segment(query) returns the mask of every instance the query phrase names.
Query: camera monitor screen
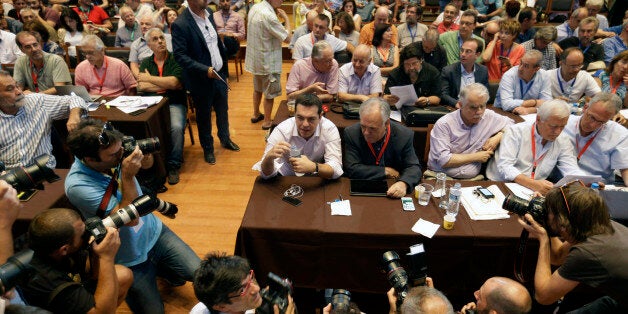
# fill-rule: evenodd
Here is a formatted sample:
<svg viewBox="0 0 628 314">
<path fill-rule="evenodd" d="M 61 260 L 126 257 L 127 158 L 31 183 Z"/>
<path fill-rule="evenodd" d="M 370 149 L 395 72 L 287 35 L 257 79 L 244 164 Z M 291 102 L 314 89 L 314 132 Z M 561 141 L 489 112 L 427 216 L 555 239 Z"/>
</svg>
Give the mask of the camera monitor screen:
<svg viewBox="0 0 628 314">
<path fill-rule="evenodd" d="M 351 182 L 350 195 L 355 196 L 384 196 L 385 198 L 388 189 L 388 185 L 386 181 L 382 180 L 370 180 L 352 179 Z"/>
</svg>

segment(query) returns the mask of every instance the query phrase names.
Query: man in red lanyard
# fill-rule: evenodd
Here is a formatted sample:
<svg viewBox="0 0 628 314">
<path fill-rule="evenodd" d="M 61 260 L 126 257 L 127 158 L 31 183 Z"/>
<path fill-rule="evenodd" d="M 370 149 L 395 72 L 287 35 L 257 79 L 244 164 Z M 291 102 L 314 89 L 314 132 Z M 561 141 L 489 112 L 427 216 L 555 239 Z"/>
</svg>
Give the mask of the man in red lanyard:
<svg viewBox="0 0 628 314">
<path fill-rule="evenodd" d="M 167 165 L 168 169 L 168 183 L 172 185 L 179 183 L 179 170 L 183 162 L 184 129 L 185 129 L 187 115 L 186 96 L 181 84 L 182 76 L 182 69 L 175 60 L 173 55 L 167 51 L 165 37 L 162 31 L 157 28 L 152 28 L 146 32 L 145 39 L 153 55 L 144 59 L 139 67 L 138 84 L 138 89 L 148 95 L 163 95 L 169 97 L 169 104 L 171 123 L 172 149 L 168 155 Z"/>
<path fill-rule="evenodd" d="M 394 121 L 390 122 L 390 105 L 384 100 L 380 98 L 371 98 L 363 103 L 360 108 L 360 122 L 345 129 L 344 136 L 345 149 L 344 154 L 344 165 L 345 171 L 351 179 L 364 179 L 375 180 L 394 179 L 396 182 L 390 186 L 387 192 L 388 197 L 399 198 L 409 193 L 420 180 L 421 171 L 419 161 L 415 152 L 413 144 L 414 132 Z"/>
<path fill-rule="evenodd" d="M 623 184 L 628 186 L 628 129 L 611 120 L 617 113 L 622 106 L 622 101 L 617 95 L 605 92 L 596 94 L 585 107 L 582 116 L 571 116 L 565 130 L 574 148 L 579 167 L 588 174 L 601 176 L 607 184 L 613 184 L 615 180 L 614 169 L 620 170 Z"/>
<path fill-rule="evenodd" d="M 24 90 L 25 95 L 31 92 L 50 94 L 56 94 L 55 86 L 69 85 L 72 82 L 68 67 L 64 60 L 59 56 L 55 54 L 50 54 L 43 51 L 42 46 L 35 36 L 28 32 L 23 31 L 16 35 L 16 43 L 20 49 L 25 55 L 19 57 L 14 68 L 14 78 L 19 87 Z"/>
<path fill-rule="evenodd" d="M 564 176 L 569 175 L 586 175 L 578 166 L 572 146 L 563 130 L 567 124 L 570 113 L 569 105 L 562 100 L 549 100 L 539 106 L 536 120 L 513 125 L 505 132 L 499 147 L 495 153 L 494 158 L 490 160 L 487 169 L 487 177 L 494 181 L 513 181 L 530 189 L 545 194 L 552 188 L 553 183 L 546 180 L 556 166 Z"/>
</svg>

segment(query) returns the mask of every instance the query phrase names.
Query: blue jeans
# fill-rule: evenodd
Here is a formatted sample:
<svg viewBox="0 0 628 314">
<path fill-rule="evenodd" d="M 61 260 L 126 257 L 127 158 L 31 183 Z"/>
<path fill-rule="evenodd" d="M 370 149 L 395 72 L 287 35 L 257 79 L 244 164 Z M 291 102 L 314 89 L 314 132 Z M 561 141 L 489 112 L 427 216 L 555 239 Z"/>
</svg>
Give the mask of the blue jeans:
<svg viewBox="0 0 628 314">
<path fill-rule="evenodd" d="M 126 302 L 133 313 L 164 313 L 164 306 L 159 293 L 156 280 L 157 276 L 164 277 L 172 281 L 177 280 L 193 281 L 194 272 L 200 265 L 200 259 L 193 250 L 164 224 L 159 238 L 153 247 L 149 252 L 147 261 L 129 268 L 133 271 L 134 280 L 126 298 Z"/>
<path fill-rule="evenodd" d="M 230 139 L 228 115 L 228 99 L 226 86 L 222 83 L 215 83 L 214 87 L 211 92 L 201 93 L 192 93 L 192 97 L 196 108 L 196 118 L 200 142 L 204 152 L 214 152 L 214 140 L 212 134 L 211 110 L 214 109 L 216 117 L 216 125 L 218 130 L 217 135 L 221 142 L 225 142 Z"/>
<path fill-rule="evenodd" d="M 187 106 L 183 104 L 170 104 L 169 106 L 171 123 L 171 127 L 170 132 L 172 144 L 172 149 L 168 157 L 167 163 L 168 169 L 179 169 L 183 163 L 183 157 L 184 135 L 187 117 Z"/>
</svg>

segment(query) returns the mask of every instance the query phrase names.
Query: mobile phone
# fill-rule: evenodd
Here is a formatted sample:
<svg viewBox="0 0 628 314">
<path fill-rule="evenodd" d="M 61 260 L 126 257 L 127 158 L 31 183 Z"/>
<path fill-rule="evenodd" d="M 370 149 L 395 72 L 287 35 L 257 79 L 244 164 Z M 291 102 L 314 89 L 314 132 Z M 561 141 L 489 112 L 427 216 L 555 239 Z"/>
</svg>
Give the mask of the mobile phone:
<svg viewBox="0 0 628 314">
<path fill-rule="evenodd" d="M 287 196 L 283 196 L 285 197 L 282 197 L 282 200 L 296 207 L 302 204 L 302 201 L 296 198 Z"/>
<path fill-rule="evenodd" d="M 413 201 L 411 197 L 403 197 L 401 198 L 402 206 L 404 211 L 414 211 L 415 209 L 415 207 Z"/>
<path fill-rule="evenodd" d="M 21 202 L 25 202 L 30 200 L 34 195 L 37 191 L 36 189 L 30 189 L 21 192 L 18 194 L 18 198 Z"/>
<path fill-rule="evenodd" d="M 489 190 L 485 188 L 481 187 L 478 187 L 476 190 L 480 196 L 481 196 L 486 199 L 491 199 L 495 197 L 493 193 Z"/>
</svg>

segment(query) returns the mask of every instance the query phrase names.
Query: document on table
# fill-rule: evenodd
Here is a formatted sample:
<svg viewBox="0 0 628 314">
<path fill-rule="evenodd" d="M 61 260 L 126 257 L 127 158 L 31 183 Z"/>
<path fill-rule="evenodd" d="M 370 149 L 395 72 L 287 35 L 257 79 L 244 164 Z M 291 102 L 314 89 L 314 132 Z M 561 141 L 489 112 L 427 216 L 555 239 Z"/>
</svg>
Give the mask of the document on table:
<svg viewBox="0 0 628 314">
<path fill-rule="evenodd" d="M 496 185 L 490 185 L 487 189 L 493 193 L 494 197 L 495 198 L 487 199 L 474 192 L 480 186 L 462 188 L 461 203 L 472 220 L 485 220 L 506 219 L 510 217 L 506 210 L 502 209 L 502 205 L 505 198 L 504 194 L 501 191 Z"/>
<path fill-rule="evenodd" d="M 390 119 L 394 120 L 398 122 L 402 122 L 401 113 L 400 111 L 391 111 L 390 115 Z"/>
<path fill-rule="evenodd" d="M 505 183 L 505 184 L 510 190 L 516 196 L 526 200 L 531 200 L 533 195 L 534 191 L 517 183 Z"/>
<path fill-rule="evenodd" d="M 106 105 L 116 107 L 120 110 L 127 113 L 133 112 L 141 109 L 145 109 L 160 102 L 164 98 L 161 96 L 120 96 L 110 101 Z"/>
<path fill-rule="evenodd" d="M 418 99 L 416 92 L 413 85 L 406 85 L 404 86 L 396 86 L 390 87 L 391 94 L 397 96 L 399 99 L 395 105 L 398 110 L 404 105 L 413 105 Z"/>
<path fill-rule="evenodd" d="M 521 115 L 520 117 L 525 120 L 523 121 L 530 122 L 534 122 L 536 119 L 536 113 L 530 113 L 532 114 Z"/>
<path fill-rule="evenodd" d="M 580 176 L 576 175 L 566 175 L 560 180 L 556 183 L 555 182 L 554 187 L 559 187 L 576 180 L 580 180 L 581 181 L 585 184 L 590 184 L 596 182 L 602 182 L 603 180 L 601 176 L 597 175 L 584 175 Z"/>
<path fill-rule="evenodd" d="M 628 119 L 628 109 L 623 109 L 621 110 L 620 111 L 620 112 L 623 116 L 624 118 Z"/>
<path fill-rule="evenodd" d="M 342 201 L 338 201 L 332 202 L 330 203 L 331 209 L 331 214 L 334 215 L 350 216 L 353 214 L 352 213 L 349 200 L 344 200 Z"/>
<path fill-rule="evenodd" d="M 432 238 L 437 231 L 439 229 L 440 225 L 424 220 L 421 217 L 414 225 L 411 229 L 413 232 L 421 234 L 429 238 Z"/>
</svg>

